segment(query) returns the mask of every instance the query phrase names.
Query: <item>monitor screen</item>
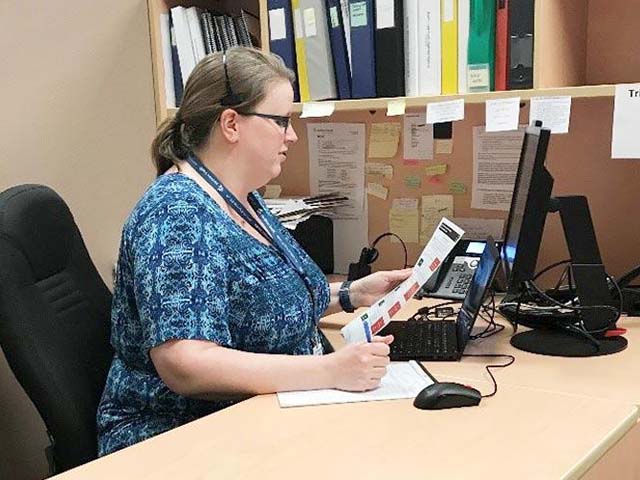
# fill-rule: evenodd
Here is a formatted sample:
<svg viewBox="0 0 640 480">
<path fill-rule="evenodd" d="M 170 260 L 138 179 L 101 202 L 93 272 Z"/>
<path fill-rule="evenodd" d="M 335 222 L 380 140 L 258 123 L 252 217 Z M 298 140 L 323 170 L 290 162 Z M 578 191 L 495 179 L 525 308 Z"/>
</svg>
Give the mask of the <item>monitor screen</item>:
<svg viewBox="0 0 640 480">
<path fill-rule="evenodd" d="M 525 132 L 524 139 L 511 204 L 502 251 L 502 257 L 507 279 L 507 292 L 516 293 L 522 282 L 533 278 L 553 184 L 553 179 L 544 166 L 549 138 L 550 130 L 538 127 L 528 127 Z"/>
</svg>

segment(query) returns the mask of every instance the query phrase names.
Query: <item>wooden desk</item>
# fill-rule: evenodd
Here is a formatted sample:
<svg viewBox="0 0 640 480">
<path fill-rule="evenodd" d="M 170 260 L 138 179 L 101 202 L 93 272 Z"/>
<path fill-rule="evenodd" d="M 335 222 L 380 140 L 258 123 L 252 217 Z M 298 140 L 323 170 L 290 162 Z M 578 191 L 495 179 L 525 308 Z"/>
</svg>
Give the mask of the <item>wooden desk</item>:
<svg viewBox="0 0 640 480">
<path fill-rule="evenodd" d="M 492 354 L 500 353 L 511 354 L 516 358 L 516 362 L 509 368 L 492 370 L 500 387 L 507 384 L 558 392 L 576 394 L 640 405 L 640 318 L 622 318 L 618 325 L 627 329 L 626 337 L 629 342 L 627 349 L 616 354 L 601 357 L 573 358 L 554 357 L 534 354 L 518 350 L 510 345 L 509 340 L 513 331 L 510 325 L 503 319 L 498 320 L 506 325 L 505 329 L 489 338 L 470 341 L 464 353 L 479 354 L 483 353 Z M 425 365 L 436 378 L 443 376 L 471 382 L 478 380 L 489 380 L 484 365 L 503 362 L 499 359 L 479 358 L 463 358 L 462 362 L 424 362 Z M 340 346 L 343 342 L 338 329 L 353 318 L 353 315 L 341 313 L 325 317 L 325 332 L 332 343 Z M 401 319 L 408 318 L 421 306 L 426 305 L 424 301 L 411 300 L 394 318 Z M 476 327 L 484 327 L 485 323 L 478 319 Z"/>
<path fill-rule="evenodd" d="M 517 361 L 506 369 L 494 369 L 493 373 L 499 386 L 499 397 L 505 387 L 517 386 L 542 392 L 555 392 L 640 405 L 640 318 L 623 317 L 617 325 L 627 329 L 628 348 L 622 352 L 613 355 L 585 358 L 567 358 L 538 355 L 518 350 L 510 345 L 509 340 L 513 332 L 508 322 L 501 318 L 496 319 L 506 326 L 504 330 L 488 338 L 471 341 L 464 352 L 474 354 L 492 354 L 501 353 L 513 355 Z M 589 472 L 585 478 L 610 478 L 612 470 L 616 472 L 617 478 L 627 478 L 640 479 L 640 461 L 637 457 L 637 452 L 640 448 L 640 423 Z M 501 359 L 467 357 L 458 362 L 423 362 L 436 379 L 471 384 L 487 394 L 492 388 L 485 366 L 492 363 L 502 363 Z M 354 316 L 342 313 L 324 317 L 325 333 L 333 344 L 338 346 L 344 344 L 338 330 Z M 397 314 L 396 319 L 408 318 L 420 307 L 435 300 L 411 301 Z M 479 320 L 475 328 L 483 327 L 483 322 Z M 485 401 L 492 402 L 496 397 Z"/>
<path fill-rule="evenodd" d="M 499 392 L 495 397 L 483 400 L 478 407 L 437 411 L 419 411 L 407 400 L 280 409 L 275 395 L 259 396 L 56 477 L 61 480 L 142 479 L 293 479 L 359 478 L 378 479 L 544 479 L 603 478 L 633 479 L 639 470 L 634 452 L 639 444 L 638 409 L 631 400 L 618 393 L 591 395 L 594 391 L 580 386 L 581 382 L 592 382 L 614 388 L 617 377 L 624 392 L 635 393 L 627 375 L 599 377 L 608 369 L 594 365 L 584 372 L 577 360 L 557 368 L 553 361 L 515 351 L 517 363 L 498 374 Z M 468 358 L 460 362 L 428 363 L 437 378 L 465 381 L 488 393 L 491 387 L 485 375 L 484 362 Z M 328 338 L 338 345 L 342 342 L 338 329 L 353 315 L 337 314 L 323 320 Z M 472 348 L 479 352 L 511 352 L 505 333 Z M 633 367 L 625 363 L 637 358 L 632 341 L 625 361 L 615 358 L 600 358 L 600 362 L 614 362 L 631 373 Z M 567 370 L 576 372 L 580 379 L 569 380 Z M 413 312 L 418 306 L 412 303 L 405 312 Z"/>
<path fill-rule="evenodd" d="M 639 414 L 635 406 L 616 402 L 510 386 L 502 388 L 498 396 L 473 408 L 438 411 L 423 411 L 415 409 L 409 400 L 280 409 L 274 394 L 257 397 L 56 477 L 61 480 L 166 479 L 323 479 L 331 478 L 376 479 L 530 479 L 577 479 L 590 467 L 636 423 Z"/>
</svg>

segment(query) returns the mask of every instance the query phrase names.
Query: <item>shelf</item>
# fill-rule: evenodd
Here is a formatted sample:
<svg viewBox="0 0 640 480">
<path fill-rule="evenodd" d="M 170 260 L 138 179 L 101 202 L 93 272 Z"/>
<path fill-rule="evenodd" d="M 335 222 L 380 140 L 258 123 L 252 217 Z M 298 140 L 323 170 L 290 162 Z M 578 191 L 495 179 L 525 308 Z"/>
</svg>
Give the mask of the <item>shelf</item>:
<svg viewBox="0 0 640 480">
<path fill-rule="evenodd" d="M 605 97 L 615 95 L 615 85 L 596 85 L 594 86 L 586 86 L 551 88 L 493 92 L 475 93 L 461 95 L 410 97 L 380 98 L 347 100 L 334 100 L 335 106 L 335 111 L 360 111 L 386 109 L 389 101 L 405 98 L 406 109 L 425 106 L 429 103 L 438 102 L 463 98 L 466 104 L 476 104 L 485 102 L 492 99 L 507 98 L 519 96 L 523 101 L 528 100 L 533 97 L 544 96 L 570 96 L 574 98 Z M 292 111 L 299 114 L 302 110 L 302 103 L 294 103 Z M 177 109 L 167 109 L 168 116 L 174 116 Z"/>
<path fill-rule="evenodd" d="M 599 85 L 591 86 L 567 87 L 491 92 L 475 93 L 460 95 L 445 95 L 417 97 L 405 97 L 406 108 L 426 106 L 427 103 L 432 103 L 463 98 L 466 104 L 473 104 L 482 103 L 488 100 L 515 97 L 519 96 L 523 100 L 527 100 L 533 97 L 544 96 L 569 96 L 573 98 L 613 96 L 615 91 L 615 85 Z M 395 98 L 378 98 L 335 101 L 335 111 L 357 111 L 386 109 L 389 100 L 397 100 L 404 97 L 397 97 Z M 302 110 L 302 103 L 295 103 L 292 111 L 299 114 Z"/>
</svg>

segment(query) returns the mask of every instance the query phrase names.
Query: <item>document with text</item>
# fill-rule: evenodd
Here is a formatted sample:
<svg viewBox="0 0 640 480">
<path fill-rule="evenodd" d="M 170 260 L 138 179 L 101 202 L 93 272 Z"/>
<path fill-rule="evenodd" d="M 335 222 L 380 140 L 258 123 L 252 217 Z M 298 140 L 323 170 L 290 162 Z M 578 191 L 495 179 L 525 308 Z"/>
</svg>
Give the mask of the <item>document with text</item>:
<svg viewBox="0 0 640 480">
<path fill-rule="evenodd" d="M 431 377 L 414 361 L 408 362 L 393 362 L 388 366 L 386 375 L 382 378 L 380 386 L 375 389 L 364 392 L 351 392 L 333 389 L 326 389 L 303 391 L 280 392 L 276 394 L 281 408 L 315 405 L 387 400 L 413 398 L 424 388 L 434 383 Z"/>
</svg>

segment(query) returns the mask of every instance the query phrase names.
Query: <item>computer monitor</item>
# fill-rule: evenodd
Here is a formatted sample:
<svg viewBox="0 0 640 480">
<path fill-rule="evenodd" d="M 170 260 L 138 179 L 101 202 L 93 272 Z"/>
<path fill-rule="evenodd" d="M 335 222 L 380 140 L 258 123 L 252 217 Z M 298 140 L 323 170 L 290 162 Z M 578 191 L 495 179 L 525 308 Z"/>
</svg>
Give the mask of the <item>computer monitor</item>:
<svg viewBox="0 0 640 480">
<path fill-rule="evenodd" d="M 503 268 L 507 279 L 507 293 L 514 295 L 521 293 L 522 282 L 533 280 L 554 179 L 544 166 L 550 135 L 550 130 L 536 126 L 529 126 L 525 132 L 507 224 L 502 251 Z"/>
<path fill-rule="evenodd" d="M 512 321 L 535 329 L 513 336 L 511 342 L 517 348 L 536 353 L 564 356 L 590 356 L 614 353 L 626 348 L 626 340 L 622 338 L 607 338 L 606 331 L 612 326 L 611 299 L 586 198 L 582 196 L 551 197 L 554 179 L 544 166 L 551 131 L 544 128 L 538 123 L 526 129 L 501 253 L 503 266 L 507 280 L 507 294 L 501 305 L 501 313 Z M 529 299 L 530 288 L 535 277 L 537 260 L 546 218 L 549 211 L 559 211 L 571 259 L 571 270 L 575 285 L 575 294 L 579 301 L 578 307 L 556 314 L 541 311 L 524 313 L 518 308 L 513 308 L 514 301 Z"/>
</svg>

